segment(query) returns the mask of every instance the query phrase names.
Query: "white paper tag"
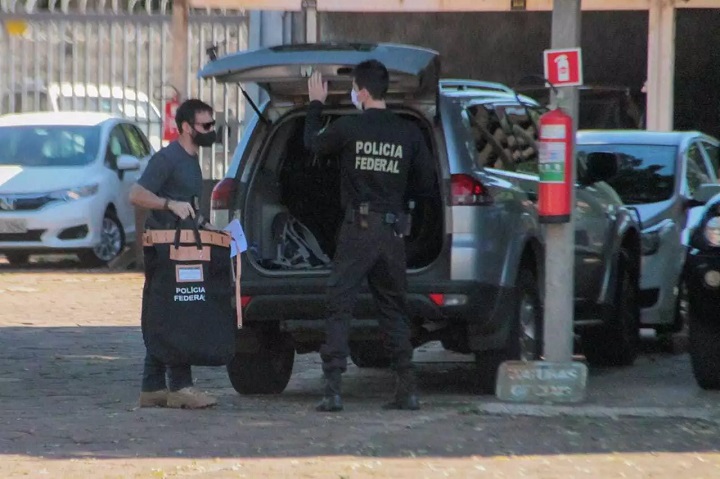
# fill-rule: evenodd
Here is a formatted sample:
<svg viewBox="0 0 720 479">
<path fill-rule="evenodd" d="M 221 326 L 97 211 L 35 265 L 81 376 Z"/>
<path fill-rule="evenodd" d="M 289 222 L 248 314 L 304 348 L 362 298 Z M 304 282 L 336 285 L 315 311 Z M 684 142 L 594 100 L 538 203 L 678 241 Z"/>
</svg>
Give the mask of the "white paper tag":
<svg viewBox="0 0 720 479">
<path fill-rule="evenodd" d="M 203 271 L 202 265 L 176 265 L 176 279 L 178 283 L 195 282 L 201 282 L 204 280 Z"/>
<path fill-rule="evenodd" d="M 224 231 L 229 231 L 232 237 L 230 253 L 230 257 L 233 258 L 238 254 L 243 252 L 247 250 L 247 240 L 244 234 L 242 226 L 239 220 L 235 219 L 227 225 L 224 229 Z"/>
</svg>

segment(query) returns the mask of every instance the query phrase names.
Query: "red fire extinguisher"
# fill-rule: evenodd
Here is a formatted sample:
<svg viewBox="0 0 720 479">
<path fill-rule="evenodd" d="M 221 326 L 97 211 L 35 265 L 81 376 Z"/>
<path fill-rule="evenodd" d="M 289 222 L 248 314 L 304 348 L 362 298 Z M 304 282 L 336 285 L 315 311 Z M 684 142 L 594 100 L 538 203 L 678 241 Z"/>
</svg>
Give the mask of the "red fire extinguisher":
<svg viewBox="0 0 720 479">
<path fill-rule="evenodd" d="M 567 114 L 560 108 L 556 108 L 542 115 L 539 121 L 539 187 L 538 210 L 540 223 L 565 223 L 570 221 L 571 214 L 572 188 L 574 162 L 572 156 L 572 143 L 573 128 L 572 117 Z"/>
<path fill-rule="evenodd" d="M 165 116 L 163 126 L 163 142 L 169 142 L 179 138 L 179 133 L 175 119 L 175 113 L 180 103 L 177 94 L 165 103 Z"/>
</svg>

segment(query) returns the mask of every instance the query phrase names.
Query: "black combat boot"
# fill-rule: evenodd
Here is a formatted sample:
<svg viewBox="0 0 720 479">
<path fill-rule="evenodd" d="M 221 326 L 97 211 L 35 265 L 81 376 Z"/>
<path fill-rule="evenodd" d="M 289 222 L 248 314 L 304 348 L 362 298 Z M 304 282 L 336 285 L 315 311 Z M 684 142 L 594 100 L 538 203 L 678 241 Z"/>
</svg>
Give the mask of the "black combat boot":
<svg viewBox="0 0 720 479">
<path fill-rule="evenodd" d="M 416 391 L 416 383 L 415 374 L 413 369 L 404 369 L 396 372 L 396 388 L 394 400 L 384 405 L 383 409 L 416 410 L 420 410 L 419 400 Z"/>
<path fill-rule="evenodd" d="M 343 410 L 343 405 L 341 395 L 341 373 L 335 372 L 330 374 L 326 373 L 324 378 L 325 384 L 324 396 L 320 403 L 316 407 L 316 411 L 323 412 L 334 412 Z"/>
</svg>

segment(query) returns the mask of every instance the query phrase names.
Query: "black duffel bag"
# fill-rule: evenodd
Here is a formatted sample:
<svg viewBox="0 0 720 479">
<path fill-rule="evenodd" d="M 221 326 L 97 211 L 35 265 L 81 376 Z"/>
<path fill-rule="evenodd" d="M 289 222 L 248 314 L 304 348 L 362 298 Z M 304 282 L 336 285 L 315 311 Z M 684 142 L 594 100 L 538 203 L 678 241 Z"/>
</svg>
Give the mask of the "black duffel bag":
<svg viewBox="0 0 720 479">
<path fill-rule="evenodd" d="M 167 365 L 221 366 L 230 362 L 235 353 L 236 315 L 231 302 L 234 293 L 230 249 L 231 238 L 229 234 L 217 231 L 199 230 L 195 220 L 191 218 L 182 222 L 178 221 L 176 230 L 147 230 L 143 236 L 145 272 L 145 284 L 143 293 L 141 322 L 144 342 L 150 354 Z"/>
</svg>

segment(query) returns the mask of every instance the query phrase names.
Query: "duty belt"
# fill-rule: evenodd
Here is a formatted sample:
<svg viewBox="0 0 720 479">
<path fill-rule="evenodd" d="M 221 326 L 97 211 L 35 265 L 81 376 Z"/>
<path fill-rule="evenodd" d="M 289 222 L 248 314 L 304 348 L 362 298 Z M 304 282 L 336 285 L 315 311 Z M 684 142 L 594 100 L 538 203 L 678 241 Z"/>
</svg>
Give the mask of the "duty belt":
<svg viewBox="0 0 720 479">
<path fill-rule="evenodd" d="M 383 224 L 391 225 L 396 236 L 402 237 L 410 235 L 411 229 L 411 213 L 399 214 L 392 212 L 379 212 L 371 211 L 366 203 L 360 205 L 358 209 L 352 208 L 347 210 L 346 221 L 352 223 L 359 222 L 361 230 L 369 227 L 368 218 L 371 215 L 382 219 Z"/>
<path fill-rule="evenodd" d="M 358 209 L 349 209 L 347 217 L 346 217 L 348 222 L 355 222 L 359 220 L 362 222 L 362 217 L 371 215 L 374 216 L 380 216 L 384 224 L 392 225 L 400 221 L 400 215 L 392 212 L 381 213 L 372 211 L 368 211 L 365 215 Z"/>
</svg>

